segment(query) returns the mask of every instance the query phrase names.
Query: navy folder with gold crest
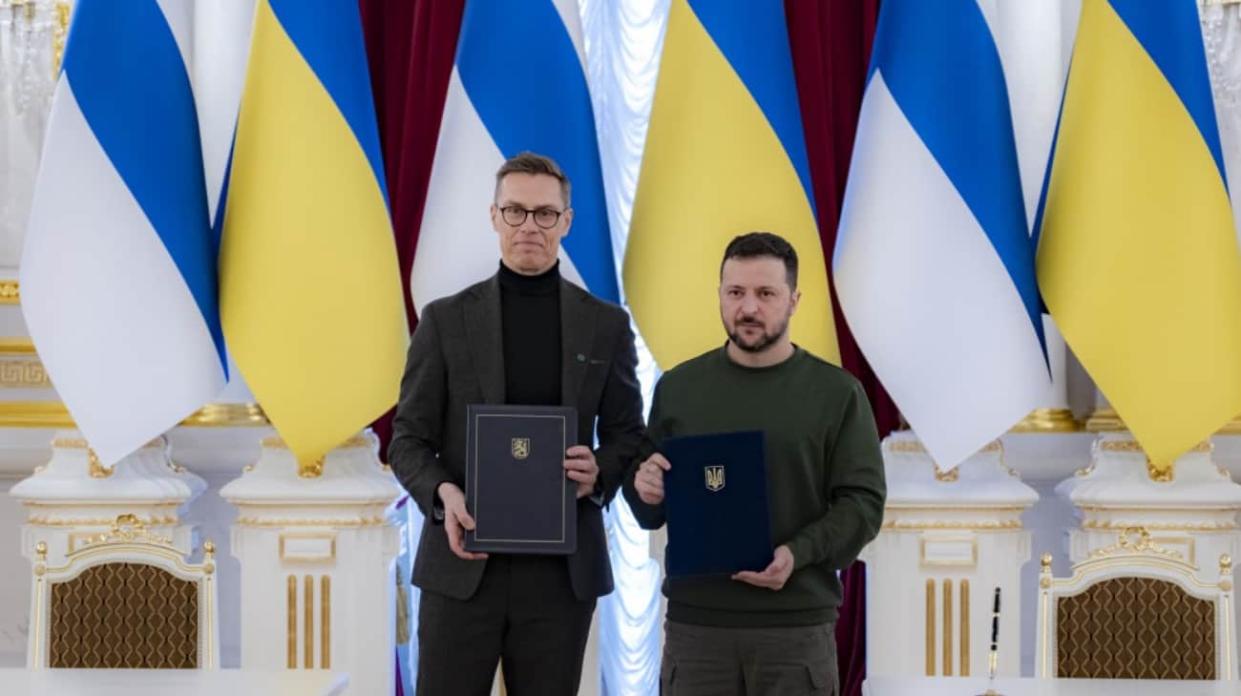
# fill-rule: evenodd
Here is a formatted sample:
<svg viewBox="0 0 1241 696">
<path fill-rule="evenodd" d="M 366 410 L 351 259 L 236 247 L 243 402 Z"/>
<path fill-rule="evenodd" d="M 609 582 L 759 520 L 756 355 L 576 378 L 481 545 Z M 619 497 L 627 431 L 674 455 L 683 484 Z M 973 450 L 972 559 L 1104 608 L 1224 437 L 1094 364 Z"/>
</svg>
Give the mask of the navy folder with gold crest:
<svg viewBox="0 0 1241 696">
<path fill-rule="evenodd" d="M 665 473 L 665 510 L 668 538 L 665 557 L 668 577 L 679 577 L 730 574 L 743 570 L 761 571 L 769 565 L 773 557 L 768 506 L 764 438 L 761 430 L 668 438 L 659 448 L 671 464 L 671 470 Z"/>
<path fill-rule="evenodd" d="M 572 554 L 576 548 L 576 483 L 566 477 L 563 464 L 567 448 L 577 443 L 576 409 L 568 407 L 469 405 L 467 411 L 466 505 L 476 524 L 476 529 L 465 533 L 465 549 L 475 552 L 546 554 Z"/>
</svg>

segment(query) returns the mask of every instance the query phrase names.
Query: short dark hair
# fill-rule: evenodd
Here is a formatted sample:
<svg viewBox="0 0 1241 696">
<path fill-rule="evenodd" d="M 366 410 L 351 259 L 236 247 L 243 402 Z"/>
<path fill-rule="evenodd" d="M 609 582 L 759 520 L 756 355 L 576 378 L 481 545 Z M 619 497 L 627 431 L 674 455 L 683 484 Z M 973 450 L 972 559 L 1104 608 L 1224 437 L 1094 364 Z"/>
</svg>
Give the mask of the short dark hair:
<svg viewBox="0 0 1241 696">
<path fill-rule="evenodd" d="M 546 175 L 557 179 L 560 185 L 563 202 L 566 208 L 570 207 L 571 185 L 567 176 L 556 162 L 549 157 L 528 151 L 524 151 L 505 161 L 496 173 L 496 197 L 498 194 L 500 185 L 505 176 L 516 173 L 536 175 Z"/>
<path fill-rule="evenodd" d="M 783 261 L 786 271 L 786 279 L 791 290 L 797 290 L 798 260 L 794 247 L 786 240 L 778 235 L 768 232 L 751 232 L 736 237 L 727 245 L 720 267 L 721 280 L 724 265 L 728 259 L 745 259 L 763 257 L 770 257 Z"/>
</svg>

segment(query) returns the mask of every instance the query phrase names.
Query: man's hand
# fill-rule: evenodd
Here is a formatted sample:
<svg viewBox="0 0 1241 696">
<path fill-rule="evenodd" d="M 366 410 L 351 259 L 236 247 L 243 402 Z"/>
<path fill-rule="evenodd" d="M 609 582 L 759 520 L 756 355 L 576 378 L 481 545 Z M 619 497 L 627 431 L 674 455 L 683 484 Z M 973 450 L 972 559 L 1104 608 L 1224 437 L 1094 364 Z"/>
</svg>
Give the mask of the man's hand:
<svg viewBox="0 0 1241 696">
<path fill-rule="evenodd" d="M 773 561 L 762 572 L 745 571 L 739 572 L 733 575 L 731 579 L 776 591 L 782 589 L 794 569 L 794 557 L 787 545 L 781 545 L 775 549 Z"/>
<path fill-rule="evenodd" d="M 598 478 L 599 470 L 593 451 L 587 446 L 576 445 L 567 449 L 564 464 L 567 478 L 577 483 L 577 492 L 575 496 L 579 499 L 592 495 Z"/>
<path fill-rule="evenodd" d="M 670 462 L 659 453 L 655 453 L 640 464 L 635 475 L 634 487 L 641 501 L 649 505 L 658 505 L 664 502 L 664 472 L 670 470 L 671 466 Z"/>
<path fill-rule="evenodd" d="M 450 482 L 445 482 L 438 485 L 437 492 L 444 509 L 444 528 L 450 548 L 455 555 L 465 560 L 482 560 L 488 558 L 486 553 L 472 553 L 464 550 L 464 530 L 475 530 L 475 522 L 466 510 L 464 494 L 459 487 Z"/>
</svg>

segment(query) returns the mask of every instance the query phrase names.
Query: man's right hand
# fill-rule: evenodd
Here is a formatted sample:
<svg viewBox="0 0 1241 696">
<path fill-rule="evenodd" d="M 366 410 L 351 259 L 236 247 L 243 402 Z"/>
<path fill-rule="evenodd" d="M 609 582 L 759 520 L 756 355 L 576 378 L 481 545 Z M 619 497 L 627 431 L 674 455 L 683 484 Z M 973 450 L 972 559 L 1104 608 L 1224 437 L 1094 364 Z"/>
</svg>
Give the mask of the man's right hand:
<svg viewBox="0 0 1241 696">
<path fill-rule="evenodd" d="M 444 509 L 444 528 L 450 548 L 456 556 L 465 560 L 482 560 L 488 558 L 486 553 L 472 553 L 464 550 L 464 536 L 465 530 L 475 530 L 475 522 L 466 510 L 464 494 L 460 488 L 451 482 L 445 482 L 438 485 L 437 492 Z"/>
<path fill-rule="evenodd" d="M 670 470 L 671 464 L 660 453 L 655 453 L 640 464 L 635 475 L 634 486 L 641 500 L 648 505 L 658 505 L 664 502 L 664 472 Z"/>
</svg>

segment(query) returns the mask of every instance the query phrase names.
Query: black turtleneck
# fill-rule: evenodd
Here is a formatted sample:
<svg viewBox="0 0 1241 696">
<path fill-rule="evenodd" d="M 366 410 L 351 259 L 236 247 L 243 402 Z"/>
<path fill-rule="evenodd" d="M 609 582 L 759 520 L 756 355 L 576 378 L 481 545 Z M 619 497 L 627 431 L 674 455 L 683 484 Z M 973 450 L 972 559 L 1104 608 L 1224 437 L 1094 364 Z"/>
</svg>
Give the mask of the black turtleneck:
<svg viewBox="0 0 1241 696">
<path fill-rule="evenodd" d="M 501 263 L 498 277 L 501 291 L 502 335 L 506 394 L 505 403 L 515 405 L 561 405 L 561 359 L 560 276 L 557 262 L 551 269 L 537 276 L 520 275 Z"/>
</svg>

